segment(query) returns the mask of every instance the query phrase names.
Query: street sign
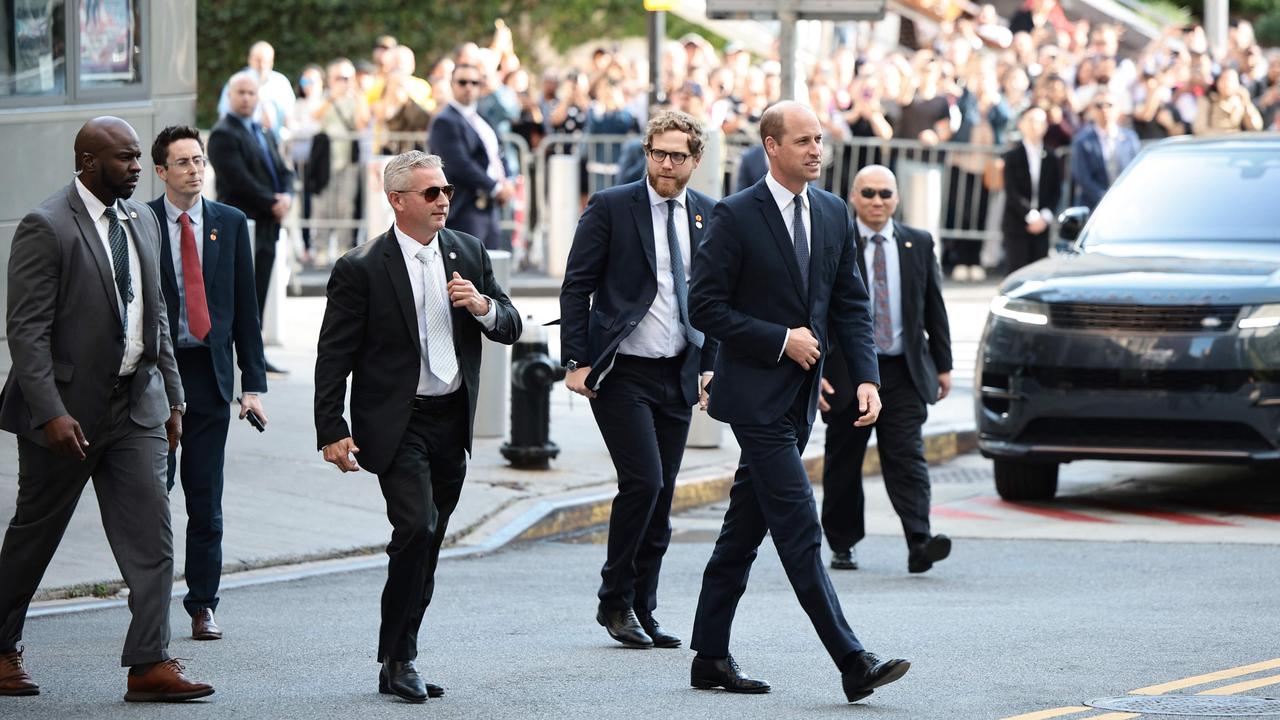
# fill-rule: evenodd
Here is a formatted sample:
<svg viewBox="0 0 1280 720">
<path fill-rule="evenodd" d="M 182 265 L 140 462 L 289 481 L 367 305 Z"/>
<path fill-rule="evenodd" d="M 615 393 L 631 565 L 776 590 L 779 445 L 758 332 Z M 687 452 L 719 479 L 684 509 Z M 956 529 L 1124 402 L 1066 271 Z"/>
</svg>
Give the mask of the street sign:
<svg viewBox="0 0 1280 720">
<path fill-rule="evenodd" d="M 875 20 L 884 18 L 886 0 L 790 0 L 798 20 L 823 20 L 834 21 Z M 765 20 L 778 18 L 779 7 L 787 0 L 706 0 L 706 14 L 709 19 L 722 20 Z"/>
<path fill-rule="evenodd" d="M 644 6 L 645 10 L 650 12 L 671 11 L 675 9 L 676 0 L 644 0 Z"/>
</svg>

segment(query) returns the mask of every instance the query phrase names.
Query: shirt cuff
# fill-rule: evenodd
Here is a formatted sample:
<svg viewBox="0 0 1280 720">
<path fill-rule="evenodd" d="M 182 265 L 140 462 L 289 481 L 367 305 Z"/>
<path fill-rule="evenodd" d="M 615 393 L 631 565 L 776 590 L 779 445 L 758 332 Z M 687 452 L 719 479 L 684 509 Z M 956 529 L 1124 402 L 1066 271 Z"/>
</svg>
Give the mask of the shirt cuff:
<svg viewBox="0 0 1280 720">
<path fill-rule="evenodd" d="M 787 329 L 785 334 L 783 343 L 776 362 L 780 364 L 784 355 L 786 347 L 789 340 L 790 329 Z"/>
<path fill-rule="evenodd" d="M 1051 210 L 1047 208 L 1042 208 L 1040 211 L 1041 216 L 1042 216 L 1046 223 L 1052 225 L 1053 221 L 1053 215 Z"/>
<path fill-rule="evenodd" d="M 477 321 L 481 323 L 485 330 L 492 331 L 496 325 L 496 303 L 488 296 L 484 296 L 488 302 L 488 310 L 483 316 L 473 316 Z"/>
</svg>

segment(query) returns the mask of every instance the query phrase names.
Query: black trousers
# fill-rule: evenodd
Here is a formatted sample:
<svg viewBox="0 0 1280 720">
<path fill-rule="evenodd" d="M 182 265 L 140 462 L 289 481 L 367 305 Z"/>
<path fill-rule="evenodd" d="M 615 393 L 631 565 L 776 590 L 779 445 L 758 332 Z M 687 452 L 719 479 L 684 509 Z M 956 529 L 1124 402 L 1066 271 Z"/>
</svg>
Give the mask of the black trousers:
<svg viewBox="0 0 1280 720">
<path fill-rule="evenodd" d="M 14 517 L 10 522 L 0 552 L 0 651 L 12 650 L 21 640 L 27 609 L 73 515 L 87 481 L 92 476 L 106 536 L 130 593 L 128 606 L 132 615 L 121 656 L 122 667 L 168 660 L 169 613 L 173 576 L 173 551 L 171 521 L 164 481 L 167 440 L 163 425 L 145 429 L 131 421 L 127 382 L 121 390 L 112 393 L 107 413 L 95 423 L 81 425 L 89 444 L 85 460 L 59 455 L 24 438 L 18 437 L 18 493 Z"/>
<path fill-rule="evenodd" d="M 738 602 L 746 588 L 750 569 L 766 533 L 771 533 L 789 582 L 833 661 L 839 666 L 849 654 L 864 649 L 847 622 L 821 556 L 821 532 L 814 495 L 801 458 L 811 430 L 807 409 L 810 390 L 806 387 L 801 390 L 786 415 L 771 426 L 732 425 L 732 429 L 743 451 L 720 534 L 705 570 L 695 618 L 691 646 L 702 655 L 720 657 L 729 654 L 730 630 Z M 811 372 L 808 384 L 815 381 Z"/>
<path fill-rule="evenodd" d="M 931 489 L 921 429 L 927 417 L 927 407 L 913 384 L 905 358 L 901 356 L 879 356 L 883 408 L 875 426 L 859 428 L 853 425 L 859 415 L 856 400 L 847 408 L 828 415 L 823 482 L 822 526 L 832 550 L 847 551 L 865 537 L 862 467 L 865 452 L 873 427 L 878 438 L 878 449 L 886 490 L 901 521 L 908 543 L 926 541 L 930 534 L 929 516 Z"/>
<path fill-rule="evenodd" d="M 1039 235 L 1030 235 L 1023 233 L 1015 235 L 1006 233 L 1004 237 L 1005 267 L 1006 274 L 1010 274 L 1017 270 L 1038 260 L 1048 256 L 1049 234 L 1047 230 Z"/>
<path fill-rule="evenodd" d="M 418 653 L 418 636 L 425 611 L 431 601 L 435 585 L 434 576 L 449 518 L 458 503 L 466 471 L 465 446 L 468 415 L 466 390 L 462 389 L 446 396 L 415 401 L 415 408 L 389 468 L 379 478 L 393 532 L 386 551 L 389 557 L 388 574 L 381 601 L 382 615 L 378 655 L 379 662 L 414 660 Z"/>
<path fill-rule="evenodd" d="M 260 325 L 263 317 L 280 228 L 280 224 L 272 218 L 255 220 L 254 256 L 255 278 Z"/>
<path fill-rule="evenodd" d="M 178 348 L 175 353 L 188 408 L 184 416 L 180 460 L 174 452 L 168 458 L 168 490 L 172 490 L 179 470 L 186 503 L 187 518 L 185 565 L 184 572 L 188 590 L 183 602 L 188 614 L 193 616 L 205 607 L 216 610 L 222 569 L 223 501 L 225 450 L 230 418 L 230 406 L 219 390 L 209 347 Z"/>
<path fill-rule="evenodd" d="M 671 537 L 669 513 L 690 424 L 692 413 L 683 396 L 680 373 L 684 358 L 651 359 L 620 355 L 590 405 L 615 466 L 619 489 L 612 505 L 606 561 L 601 571 L 602 581 L 598 594 L 601 606 L 610 609 L 633 609 L 651 613 L 656 607 L 660 567 Z"/>
</svg>

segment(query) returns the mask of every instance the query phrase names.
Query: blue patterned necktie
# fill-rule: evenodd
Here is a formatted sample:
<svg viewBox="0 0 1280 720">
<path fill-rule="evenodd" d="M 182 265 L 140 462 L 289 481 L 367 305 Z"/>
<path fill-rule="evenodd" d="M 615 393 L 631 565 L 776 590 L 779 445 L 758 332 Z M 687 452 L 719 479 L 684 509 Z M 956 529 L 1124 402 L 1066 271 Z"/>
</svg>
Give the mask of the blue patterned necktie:
<svg viewBox="0 0 1280 720">
<path fill-rule="evenodd" d="M 251 123 L 252 131 L 255 136 L 266 167 L 272 179 L 272 185 L 275 192 L 283 192 L 272 155 L 268 145 L 269 141 L 261 125 L 256 122 Z"/>
<path fill-rule="evenodd" d="M 886 239 L 879 233 L 870 238 L 874 244 L 873 264 L 874 320 L 873 330 L 876 348 L 881 353 L 889 353 L 893 344 L 893 332 L 891 315 L 885 246 Z"/>
<path fill-rule="evenodd" d="M 803 221 L 803 195 L 795 195 L 793 202 L 794 209 L 793 220 L 793 228 L 794 246 L 797 263 L 799 267 L 802 286 L 807 296 L 809 279 L 808 275 L 810 254 L 808 241 Z"/>
<path fill-rule="evenodd" d="M 671 269 L 674 285 L 674 292 L 679 313 L 679 318 L 684 330 L 687 341 L 699 348 L 703 348 L 704 334 L 693 327 L 689 321 L 688 306 L 688 289 L 685 274 L 685 266 L 677 233 L 674 216 L 677 204 L 677 200 L 671 199 L 666 202 L 668 208 L 666 226 L 667 237 L 669 248 Z"/>
<path fill-rule="evenodd" d="M 126 235 L 118 219 L 117 213 L 114 207 L 109 207 L 103 212 L 109 220 L 108 241 L 111 249 L 115 283 L 124 306 L 122 310 L 122 325 L 127 325 L 127 305 L 133 301 L 134 297 L 130 274 L 128 246 Z"/>
</svg>

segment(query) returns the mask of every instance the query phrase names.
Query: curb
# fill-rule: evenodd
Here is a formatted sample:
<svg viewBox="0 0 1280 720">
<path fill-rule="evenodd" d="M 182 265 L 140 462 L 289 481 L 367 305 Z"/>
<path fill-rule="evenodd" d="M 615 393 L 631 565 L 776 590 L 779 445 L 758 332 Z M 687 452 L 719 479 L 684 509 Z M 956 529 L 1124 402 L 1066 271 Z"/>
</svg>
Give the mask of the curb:
<svg viewBox="0 0 1280 720">
<path fill-rule="evenodd" d="M 546 539 L 580 532 L 607 524 L 615 491 L 610 490 L 555 498 L 530 498 L 522 510 L 519 505 L 509 510 L 518 513 L 495 530 L 486 532 L 483 522 L 464 535 L 480 534 L 481 539 L 475 544 L 456 545 L 440 551 L 442 560 L 481 556 L 513 544 Z M 274 565 L 224 575 L 220 589 L 230 590 L 385 567 L 386 560 L 378 548 L 365 555 L 353 555 L 347 552 L 336 558 L 319 558 L 288 565 Z M 721 470 L 680 479 L 673 495 L 672 511 L 677 512 L 728 500 L 734 477 L 733 471 Z M 977 448 L 977 433 L 971 426 L 943 427 L 925 436 L 925 457 L 930 466 L 945 462 Z M 33 602 L 28 610 L 27 618 L 45 617 L 128 606 L 127 595 L 123 597 L 97 598 L 76 597 Z M 824 465 L 822 448 L 811 448 L 802 458 L 811 483 L 820 484 Z M 878 475 L 880 471 L 878 448 L 872 442 L 868 447 L 863 467 L 863 476 Z M 180 598 L 186 591 L 185 582 L 175 582 L 171 597 Z M 48 592 L 58 593 L 68 589 L 60 588 Z M 510 515 L 499 511 L 494 517 Z"/>
</svg>

